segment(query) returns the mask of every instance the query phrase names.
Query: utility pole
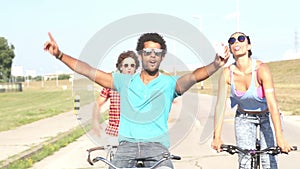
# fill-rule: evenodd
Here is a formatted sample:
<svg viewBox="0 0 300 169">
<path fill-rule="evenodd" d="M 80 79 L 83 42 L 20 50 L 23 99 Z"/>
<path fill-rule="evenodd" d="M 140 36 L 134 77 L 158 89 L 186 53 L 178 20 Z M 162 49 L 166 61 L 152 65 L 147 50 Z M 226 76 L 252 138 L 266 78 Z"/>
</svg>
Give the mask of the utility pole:
<svg viewBox="0 0 300 169">
<path fill-rule="evenodd" d="M 236 19 L 237 24 L 236 22 L 237 26 L 236 24 L 237 28 L 236 27 L 237 30 L 235 31 L 239 32 L 240 30 L 240 13 L 239 4 L 239 0 L 236 0 L 236 17 L 237 21 Z"/>
<path fill-rule="evenodd" d="M 295 33 L 295 43 L 294 41 L 295 45 L 295 53 L 298 53 L 298 49 L 299 47 L 298 44 L 299 46 L 298 39 L 298 33 L 296 28 Z"/>
</svg>

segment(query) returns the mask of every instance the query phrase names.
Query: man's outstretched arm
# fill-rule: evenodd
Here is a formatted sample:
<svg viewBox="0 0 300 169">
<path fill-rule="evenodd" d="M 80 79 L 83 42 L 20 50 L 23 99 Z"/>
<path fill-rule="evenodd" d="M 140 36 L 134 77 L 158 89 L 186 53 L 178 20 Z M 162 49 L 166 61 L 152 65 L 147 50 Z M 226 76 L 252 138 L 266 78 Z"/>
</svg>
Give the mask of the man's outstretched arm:
<svg viewBox="0 0 300 169">
<path fill-rule="evenodd" d="M 216 54 L 215 59 L 213 62 L 208 65 L 198 68 L 192 72 L 184 75 L 180 77 L 177 81 L 177 84 L 176 89 L 177 93 L 182 94 L 192 87 L 195 84 L 206 79 L 216 72 L 218 69 L 225 65 L 229 58 L 229 50 L 227 46 L 225 46 L 224 51 L 225 55 L 224 58 Z"/>
<path fill-rule="evenodd" d="M 100 85 L 107 88 L 113 88 L 113 80 L 112 75 L 111 73 L 107 73 L 98 69 L 92 67 L 88 64 L 87 63 L 74 58 L 60 51 L 58 46 L 50 32 L 48 33 L 50 40 L 45 43 L 44 46 L 44 50 L 47 51 L 58 59 L 60 60 L 72 70 L 86 77 Z"/>
</svg>

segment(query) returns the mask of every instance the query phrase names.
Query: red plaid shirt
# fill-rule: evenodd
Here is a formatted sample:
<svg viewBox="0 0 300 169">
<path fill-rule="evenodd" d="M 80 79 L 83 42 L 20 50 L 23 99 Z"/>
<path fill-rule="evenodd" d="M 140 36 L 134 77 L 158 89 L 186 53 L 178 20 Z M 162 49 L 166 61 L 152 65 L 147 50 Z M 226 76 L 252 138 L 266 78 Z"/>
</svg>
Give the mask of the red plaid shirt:
<svg viewBox="0 0 300 169">
<path fill-rule="evenodd" d="M 110 99 L 109 117 L 109 120 L 107 128 L 106 127 L 105 131 L 108 135 L 117 136 L 118 134 L 119 123 L 120 117 L 120 97 L 118 92 L 110 89 L 108 88 L 103 88 L 101 92 L 100 91 L 100 96 L 101 96 L 107 99 Z"/>
</svg>

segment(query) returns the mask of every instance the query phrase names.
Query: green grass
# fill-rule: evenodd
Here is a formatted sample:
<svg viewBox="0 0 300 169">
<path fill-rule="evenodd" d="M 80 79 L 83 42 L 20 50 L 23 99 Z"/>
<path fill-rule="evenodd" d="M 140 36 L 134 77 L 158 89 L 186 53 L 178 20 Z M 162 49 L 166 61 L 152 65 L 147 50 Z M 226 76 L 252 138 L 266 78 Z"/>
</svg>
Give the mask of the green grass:
<svg viewBox="0 0 300 169">
<path fill-rule="evenodd" d="M 269 66 L 272 73 L 276 91 L 276 94 L 278 102 L 280 108 L 285 114 L 294 115 L 300 115 L 300 106 L 299 108 L 300 102 L 300 59 L 295 59 L 297 60 L 289 60 L 285 61 L 275 62 L 268 63 Z"/>
<path fill-rule="evenodd" d="M 73 106 L 73 99 L 72 95 L 71 90 L 53 89 L 51 90 L 30 90 L 22 92 L 10 93 L 0 93 L 0 119 L 1 117 L 0 131 L 8 130 L 13 129 L 19 126 L 33 122 L 38 120 L 56 115 L 61 113 L 66 112 L 71 110 Z"/>
<path fill-rule="evenodd" d="M 23 84 L 23 92 L 0 93 L 0 116 L 1 120 L 0 127 L 0 131 L 8 130 L 42 119 L 60 114 L 68 111 L 72 111 L 74 107 L 73 101 L 75 97 L 75 93 L 81 96 L 80 104 L 81 106 L 94 99 L 94 96 L 99 93 L 94 91 L 90 92 L 87 92 L 82 89 L 73 93 L 71 83 L 67 81 L 60 81 L 58 86 L 55 81 L 46 81 L 42 86 L 41 82 L 30 82 L 30 84 Z M 84 128 L 78 127 L 68 132 L 60 134 L 50 139 L 40 148 L 32 147 L 28 152 L 31 153 L 24 158 L 18 160 L 18 155 L 11 157 L 7 160 L 1 161 L 0 166 L 4 166 L 8 169 L 24 169 L 32 167 L 33 164 L 52 154 L 61 148 L 66 146 L 70 143 L 74 141 L 85 133 L 85 131 L 91 128 L 90 124 L 87 124 Z M 67 86 L 67 90 L 63 90 L 62 86 Z M 12 161 L 8 164 L 6 164 L 7 161 Z M 23 152 L 27 155 L 27 152 Z"/>
<path fill-rule="evenodd" d="M 72 87 L 70 82 L 65 80 L 66 81 L 59 81 L 59 85 L 57 87 L 56 81 L 45 81 L 43 88 L 40 82 L 32 82 L 28 85 L 23 83 L 23 92 L 16 92 L 0 93 L 0 117 L 1 121 L 0 126 L 0 131 L 4 131 L 14 129 L 17 127 L 37 121 L 45 118 L 54 116 L 66 112 L 74 110 L 74 103 L 75 95 L 79 94 L 81 97 L 80 104 L 81 106 L 93 100 L 93 92 L 79 91 L 73 92 Z M 67 89 L 63 89 L 62 86 L 67 86 Z"/>
<path fill-rule="evenodd" d="M 44 87 L 41 87 L 41 82 L 33 82 L 28 86 L 24 83 L 23 92 L 0 93 L 0 116 L 1 120 L 0 127 L 0 131 L 10 130 L 22 125 L 30 123 L 38 120 L 56 115 L 65 112 L 72 110 L 73 106 L 73 99 L 71 87 L 67 81 L 62 81 L 60 86 L 56 86 L 55 82 L 50 81 L 46 83 L 45 82 Z M 67 90 L 63 90 L 61 85 L 69 85 Z"/>
</svg>

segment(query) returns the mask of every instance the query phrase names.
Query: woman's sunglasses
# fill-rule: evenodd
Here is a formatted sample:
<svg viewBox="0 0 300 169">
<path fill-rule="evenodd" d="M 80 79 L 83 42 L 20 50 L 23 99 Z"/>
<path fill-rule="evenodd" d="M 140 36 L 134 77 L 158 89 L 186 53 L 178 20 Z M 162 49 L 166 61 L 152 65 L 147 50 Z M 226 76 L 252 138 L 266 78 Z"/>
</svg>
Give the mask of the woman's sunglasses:
<svg viewBox="0 0 300 169">
<path fill-rule="evenodd" d="M 237 39 L 239 42 L 244 42 L 246 38 L 246 36 L 242 35 L 238 36 L 238 38 L 236 39 L 233 37 L 229 38 L 228 43 L 231 45 L 235 43 Z"/>
<path fill-rule="evenodd" d="M 126 69 L 129 65 L 129 64 L 123 64 L 123 65 Z M 135 64 L 131 64 L 130 65 L 133 69 L 135 66 Z"/>
</svg>

